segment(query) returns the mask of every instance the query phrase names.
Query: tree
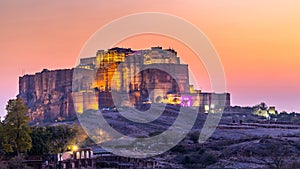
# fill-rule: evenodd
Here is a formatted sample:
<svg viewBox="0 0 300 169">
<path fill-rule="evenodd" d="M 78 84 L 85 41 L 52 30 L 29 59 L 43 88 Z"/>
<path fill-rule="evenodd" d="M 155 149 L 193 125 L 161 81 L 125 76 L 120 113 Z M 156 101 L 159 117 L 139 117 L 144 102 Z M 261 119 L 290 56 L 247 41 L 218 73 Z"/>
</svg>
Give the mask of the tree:
<svg viewBox="0 0 300 169">
<path fill-rule="evenodd" d="M 30 119 L 29 118 L 26 114 L 27 114 L 27 109 L 25 105 L 21 99 L 17 98 L 18 99 L 13 99 L 9 100 L 7 106 L 6 105 L 7 114 L 3 123 L 4 124 L 3 131 L 4 142 L 3 146 L 6 152 L 17 152 L 18 157 L 21 153 L 26 152 L 31 149 L 32 145 L 32 141 L 30 136 L 31 130 L 28 124 L 29 124 Z"/>
<path fill-rule="evenodd" d="M 75 143 L 77 134 L 77 128 L 73 126 L 72 128 L 67 125 L 60 125 L 58 126 L 54 126 L 36 127 L 32 127 L 31 129 L 32 131 L 31 136 L 33 145 L 29 153 L 29 154 L 36 155 L 41 155 L 52 154 L 61 153 L 67 150 L 69 146 L 73 145 Z"/>
<path fill-rule="evenodd" d="M 199 138 L 200 134 L 200 132 L 198 131 L 196 131 L 190 134 L 190 140 L 194 141 L 192 142 L 194 143 L 198 143 Z"/>
<path fill-rule="evenodd" d="M 256 149 L 249 147 L 253 150 L 252 153 L 253 157 L 259 160 L 270 168 L 273 169 L 298 168 L 299 167 L 290 167 L 293 165 L 299 165 L 299 163 L 295 157 L 299 157 L 299 155 L 297 151 L 295 151 L 295 145 L 294 145 L 290 142 L 288 142 L 284 140 L 273 138 L 269 138 L 269 136 L 266 136 L 260 140 L 259 146 L 260 147 Z"/>
<path fill-rule="evenodd" d="M 52 134 L 48 129 L 48 127 L 33 127 L 31 128 L 32 132 L 31 135 L 32 143 L 32 147 L 29 153 L 29 154 L 34 155 L 41 155 L 50 154 L 51 144 L 52 138 Z"/>
<path fill-rule="evenodd" d="M 268 107 L 266 103 L 262 102 L 261 103 L 253 107 L 255 110 L 268 110 Z"/>
<path fill-rule="evenodd" d="M 5 155 L 5 152 L 2 145 L 3 145 L 4 140 L 3 131 L 3 124 L 4 123 L 0 122 L 0 162 L 2 159 L 3 155 Z"/>
<path fill-rule="evenodd" d="M 68 146 L 69 146 L 75 143 L 76 140 L 75 140 L 77 132 L 77 130 L 66 125 L 62 125 L 58 126 L 50 126 L 46 129 L 52 134 L 51 141 L 51 145 L 50 152 L 53 153 L 61 153 L 67 150 Z"/>
</svg>

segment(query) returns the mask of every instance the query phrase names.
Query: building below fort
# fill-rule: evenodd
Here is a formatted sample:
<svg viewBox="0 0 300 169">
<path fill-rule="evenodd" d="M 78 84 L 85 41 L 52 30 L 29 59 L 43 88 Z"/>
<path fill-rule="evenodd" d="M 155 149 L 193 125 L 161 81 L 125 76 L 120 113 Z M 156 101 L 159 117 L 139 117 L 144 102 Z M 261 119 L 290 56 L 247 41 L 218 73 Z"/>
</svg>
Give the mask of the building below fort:
<svg viewBox="0 0 300 169">
<path fill-rule="evenodd" d="M 113 48 L 106 51 L 102 50 L 97 51 L 95 57 L 85 58 L 81 58 L 78 65 L 74 69 L 56 70 L 51 71 L 45 70 L 34 75 L 26 75 L 19 78 L 19 93 L 18 97 L 22 98 L 29 109 L 29 115 L 32 121 L 40 122 L 43 121 L 68 120 L 76 118 L 76 113 L 82 113 L 87 110 L 96 110 L 116 106 L 136 106 L 153 103 L 157 104 L 161 103 L 184 106 L 200 106 L 201 110 L 208 112 L 214 109 L 219 109 L 221 105 L 225 106 L 230 106 L 230 93 L 203 93 L 199 90 L 195 90 L 193 86 L 189 83 L 188 65 L 181 63 L 176 51 L 172 49 L 163 49 L 160 47 L 152 47 L 151 49 L 139 50 L 132 50 L 129 48 Z"/>
</svg>

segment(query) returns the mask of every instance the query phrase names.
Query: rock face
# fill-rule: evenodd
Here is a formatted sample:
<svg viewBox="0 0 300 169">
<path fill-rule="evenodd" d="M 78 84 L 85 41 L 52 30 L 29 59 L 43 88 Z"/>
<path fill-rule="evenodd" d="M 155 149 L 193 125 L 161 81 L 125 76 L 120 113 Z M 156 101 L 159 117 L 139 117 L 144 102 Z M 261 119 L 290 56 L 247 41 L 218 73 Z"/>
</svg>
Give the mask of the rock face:
<svg viewBox="0 0 300 169">
<path fill-rule="evenodd" d="M 33 75 L 24 75 L 23 77 L 19 77 L 19 93 L 18 97 L 22 99 L 25 103 L 28 108 L 28 113 L 30 118 L 32 122 L 49 122 L 57 120 L 70 120 L 76 118 L 76 115 L 72 99 L 72 83 L 73 69 L 67 69 L 50 71 L 45 69 L 41 72 L 37 73 Z"/>
</svg>

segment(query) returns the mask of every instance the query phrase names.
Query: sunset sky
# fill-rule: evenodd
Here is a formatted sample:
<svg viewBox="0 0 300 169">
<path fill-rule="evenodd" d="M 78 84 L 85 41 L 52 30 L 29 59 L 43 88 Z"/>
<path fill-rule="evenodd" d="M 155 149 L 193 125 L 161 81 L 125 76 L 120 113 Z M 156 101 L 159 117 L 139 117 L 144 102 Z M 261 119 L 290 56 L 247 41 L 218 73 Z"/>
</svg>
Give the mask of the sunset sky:
<svg viewBox="0 0 300 169">
<path fill-rule="evenodd" d="M 23 74 L 31 74 L 40 71 L 45 68 L 50 69 L 69 68 L 74 67 L 80 51 L 90 36 L 104 25 L 117 18 L 131 14 L 142 12 L 158 12 L 167 13 L 178 16 L 197 26 L 209 39 L 218 53 L 223 64 L 226 77 L 227 91 L 231 93 L 232 99 L 232 105 L 247 105 L 252 106 L 263 101 L 270 105 L 274 105 L 279 110 L 296 111 L 300 113 L 300 2 L 296 0 L 285 1 L 281 0 L 244 0 L 209 1 L 193 0 L 153 0 L 149 1 L 133 0 L 112 0 L 108 1 L 100 0 L 91 0 L 81 1 L 73 0 L 60 1 L 56 0 L 48 1 L 28 0 L 24 1 L 10 0 L 0 0 L 0 54 L 1 58 L 0 65 L 0 75 L 1 79 L 0 88 L 1 93 L 0 102 L 0 115 L 2 116 L 6 113 L 5 108 L 8 99 L 13 98 L 18 94 L 18 78 Z M 156 35 L 145 35 L 125 39 L 118 45 L 122 47 L 130 47 L 134 49 L 147 48 L 153 46 L 174 47 L 187 64 L 192 61 L 187 58 L 192 54 L 178 42 L 169 38 Z M 204 91 L 210 91 L 209 79 L 203 66 L 198 65 L 202 71 L 195 77 L 200 84 L 200 88 Z"/>
</svg>

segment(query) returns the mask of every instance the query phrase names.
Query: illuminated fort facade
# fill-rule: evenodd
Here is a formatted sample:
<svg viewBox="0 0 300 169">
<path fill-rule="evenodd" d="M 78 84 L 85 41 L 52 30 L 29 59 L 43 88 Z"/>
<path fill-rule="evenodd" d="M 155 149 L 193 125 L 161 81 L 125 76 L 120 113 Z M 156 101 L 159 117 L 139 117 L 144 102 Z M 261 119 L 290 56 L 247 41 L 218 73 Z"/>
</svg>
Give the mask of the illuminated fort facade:
<svg viewBox="0 0 300 169">
<path fill-rule="evenodd" d="M 230 97 L 229 93 L 223 93 L 219 94 L 213 93 L 203 93 L 199 90 L 195 90 L 189 82 L 188 64 L 180 64 L 180 59 L 177 55 L 176 51 L 172 49 L 163 49 L 160 47 L 152 47 L 151 49 L 139 50 L 135 51 L 128 48 L 113 48 L 106 51 L 102 50 L 97 51 L 96 56 L 88 58 L 81 58 L 78 66 L 74 69 L 73 78 L 73 89 L 72 93 L 75 104 L 75 110 L 80 113 L 90 109 L 95 110 L 110 107 L 114 107 L 115 104 L 124 106 L 141 105 L 152 103 L 162 103 L 185 106 L 200 106 L 203 110 L 207 111 L 220 105 L 230 106 Z"/>
<path fill-rule="evenodd" d="M 221 105 L 230 106 L 230 97 L 229 93 L 204 93 L 199 90 L 195 90 L 189 83 L 188 65 L 181 64 L 176 52 L 172 49 L 163 49 L 160 47 L 152 47 L 151 49 L 141 50 L 132 50 L 128 48 L 113 48 L 106 51 L 101 50 L 97 51 L 95 57 L 85 58 L 81 58 L 78 64 L 75 68 L 71 69 L 49 70 L 45 69 L 32 75 L 25 75 L 19 78 L 19 93 L 17 97 L 21 98 L 28 108 L 28 114 L 32 122 L 55 121 L 76 119 L 76 113 L 81 113 L 87 110 L 96 110 L 116 106 L 134 106 L 164 103 L 175 105 L 188 106 L 200 106 L 200 109 L 207 112 L 217 108 Z"/>
</svg>

